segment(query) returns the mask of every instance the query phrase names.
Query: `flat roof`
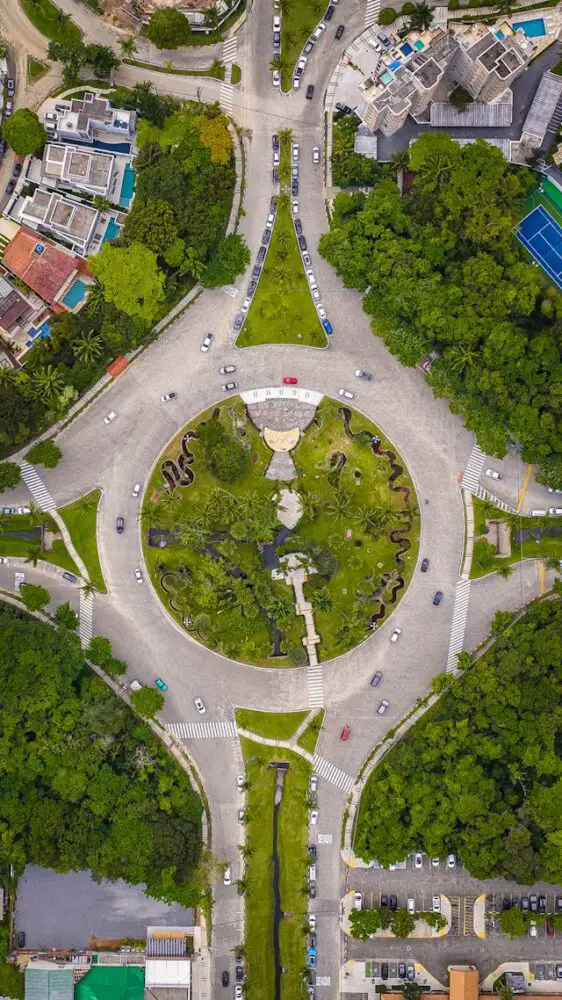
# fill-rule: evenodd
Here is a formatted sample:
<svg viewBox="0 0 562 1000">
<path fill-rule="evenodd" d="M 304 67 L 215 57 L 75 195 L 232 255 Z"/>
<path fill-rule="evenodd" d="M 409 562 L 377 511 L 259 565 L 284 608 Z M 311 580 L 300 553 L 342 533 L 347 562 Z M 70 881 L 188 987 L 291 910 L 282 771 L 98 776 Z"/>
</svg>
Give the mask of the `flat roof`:
<svg viewBox="0 0 562 1000">
<path fill-rule="evenodd" d="M 189 986 L 191 981 L 191 961 L 188 959 L 181 960 L 169 959 L 147 959 L 145 969 L 145 981 L 147 987 L 170 986 Z"/>
</svg>

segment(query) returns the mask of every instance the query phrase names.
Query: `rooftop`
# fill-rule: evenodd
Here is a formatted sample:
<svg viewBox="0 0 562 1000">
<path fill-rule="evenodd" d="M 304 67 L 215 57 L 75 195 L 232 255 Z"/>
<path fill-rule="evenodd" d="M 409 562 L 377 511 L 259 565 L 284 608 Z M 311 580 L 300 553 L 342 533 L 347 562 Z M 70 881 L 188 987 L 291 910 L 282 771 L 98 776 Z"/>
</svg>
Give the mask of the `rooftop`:
<svg viewBox="0 0 562 1000">
<path fill-rule="evenodd" d="M 95 188 L 101 193 L 106 192 L 110 180 L 114 162 L 113 154 L 75 147 L 57 143 L 49 143 L 44 148 L 42 174 L 44 179 L 65 182 L 70 186 Z"/>
<path fill-rule="evenodd" d="M 4 250 L 3 263 L 11 272 L 19 277 L 40 296 L 51 304 L 68 280 L 77 270 L 77 260 L 27 228 L 22 226 Z"/>
<path fill-rule="evenodd" d="M 63 196 L 57 192 L 47 191 L 38 187 L 31 198 L 27 198 L 21 214 L 31 221 L 52 229 L 63 237 L 82 243 L 86 242 L 91 233 L 99 215 L 98 210 Z"/>
</svg>

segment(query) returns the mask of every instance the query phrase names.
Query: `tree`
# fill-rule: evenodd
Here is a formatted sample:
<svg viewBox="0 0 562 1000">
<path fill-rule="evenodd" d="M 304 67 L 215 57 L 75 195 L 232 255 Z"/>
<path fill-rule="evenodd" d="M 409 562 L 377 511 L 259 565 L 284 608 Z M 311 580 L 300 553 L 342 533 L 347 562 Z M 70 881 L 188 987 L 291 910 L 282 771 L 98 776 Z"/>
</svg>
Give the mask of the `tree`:
<svg viewBox="0 0 562 1000">
<path fill-rule="evenodd" d="M 113 71 L 118 68 L 120 64 L 120 60 L 115 51 L 111 48 L 102 44 L 96 43 L 91 43 L 84 46 L 83 61 L 91 66 L 97 78 L 108 79 Z"/>
<path fill-rule="evenodd" d="M 513 567 L 506 563 L 499 563 L 496 568 L 496 571 L 499 576 L 504 579 L 508 579 L 513 572 Z"/>
<path fill-rule="evenodd" d="M 396 937 L 405 938 L 409 936 L 413 932 L 415 925 L 415 920 L 413 915 L 404 909 L 398 909 L 393 914 L 391 924 L 391 930 Z"/>
<path fill-rule="evenodd" d="M 313 607 L 320 612 L 328 613 L 332 610 L 333 604 L 333 599 L 329 590 L 325 585 L 321 589 L 317 590 L 313 593 L 312 600 Z"/>
<path fill-rule="evenodd" d="M 129 316 L 152 322 L 160 310 L 164 299 L 164 274 L 158 269 L 156 256 L 151 250 L 136 241 L 127 247 L 116 247 L 108 243 L 104 244 L 101 250 L 97 255 L 88 258 L 88 266 L 103 287 L 105 300 L 112 303 Z"/>
<path fill-rule="evenodd" d="M 48 404 L 52 404 L 64 389 L 66 384 L 62 371 L 55 367 L 51 364 L 47 364 L 32 372 L 31 379 L 31 385 L 32 391 L 36 398 L 45 398 Z"/>
<path fill-rule="evenodd" d="M 396 149 L 392 155 L 390 163 L 393 170 L 396 173 L 407 170 L 409 165 L 409 153 L 407 149 Z"/>
<path fill-rule="evenodd" d="M 89 365 L 99 359 L 103 353 L 104 349 L 104 344 L 103 337 L 92 330 L 84 330 L 72 343 L 71 348 L 72 352 L 76 358 L 84 364 Z"/>
<path fill-rule="evenodd" d="M 51 600 L 51 595 L 47 589 L 39 585 L 29 584 L 24 583 L 20 587 L 20 597 L 26 608 L 29 612 L 42 610 Z"/>
<path fill-rule="evenodd" d="M 456 86 L 449 95 L 448 99 L 449 103 L 461 113 L 465 112 L 474 99 L 470 93 L 461 86 Z"/>
<path fill-rule="evenodd" d="M 152 16 L 146 30 L 146 34 L 152 43 L 159 49 L 175 49 L 183 45 L 189 44 L 191 36 L 191 30 L 186 17 L 174 8 L 165 8 L 155 12 Z"/>
<path fill-rule="evenodd" d="M 414 9 L 410 12 L 409 27 L 409 31 L 422 31 L 428 28 L 433 20 L 434 14 L 432 9 L 423 1 L 414 4 Z"/>
<path fill-rule="evenodd" d="M 55 620 L 60 627 L 73 630 L 76 630 L 78 626 L 79 620 L 78 616 L 71 606 L 69 602 L 65 602 L 57 607 L 55 613 Z"/>
<path fill-rule="evenodd" d="M 18 485 L 21 479 L 21 472 L 18 464 L 10 462 L 2 462 L 0 465 L 0 493 L 4 492 L 7 489 L 13 489 Z"/>
<path fill-rule="evenodd" d="M 518 907 L 514 907 L 509 910 L 505 910 L 501 912 L 499 917 L 501 931 L 511 938 L 515 936 L 521 937 L 527 933 L 529 925 L 529 916 L 527 912 L 522 910 Z"/>
<path fill-rule="evenodd" d="M 119 45 L 120 45 L 123 57 L 130 58 L 133 56 L 136 51 L 136 39 L 132 36 L 127 37 L 119 39 Z"/>
<path fill-rule="evenodd" d="M 25 564 L 32 563 L 35 568 L 37 563 L 43 554 L 44 551 L 42 545 L 38 544 L 29 547 L 27 551 L 27 556 L 25 560 Z"/>
<path fill-rule="evenodd" d="M 189 274 L 193 277 L 195 281 L 199 281 L 205 272 L 205 265 L 199 257 L 196 250 L 192 247 L 187 247 L 184 254 L 178 270 L 178 274 Z"/>
<path fill-rule="evenodd" d="M 27 461 L 34 465 L 42 465 L 48 468 L 55 468 L 59 463 L 62 457 L 62 450 L 55 444 L 53 439 L 47 439 L 39 442 L 28 451 L 26 457 Z"/>
<path fill-rule="evenodd" d="M 342 489 L 337 489 L 334 494 L 332 499 L 326 505 L 326 511 L 336 520 L 342 519 L 350 514 L 351 504 L 351 497 L 349 493 Z"/>
<path fill-rule="evenodd" d="M 47 133 L 36 113 L 26 108 L 20 108 L 10 117 L 5 119 L 2 126 L 3 136 L 8 144 L 17 155 L 23 156 L 35 154 L 41 150 L 47 141 Z"/>
<path fill-rule="evenodd" d="M 85 655 L 93 662 L 100 667 L 104 667 L 112 658 L 112 646 L 110 640 L 105 637 L 99 636 L 94 636 L 91 640 Z"/>
<path fill-rule="evenodd" d="M 159 690 L 143 685 L 140 690 L 131 692 L 131 701 L 134 708 L 140 716 L 147 719 L 151 719 L 163 708 L 165 700 L 163 695 Z"/>
<path fill-rule="evenodd" d="M 243 236 L 238 234 L 229 234 L 222 239 L 215 255 L 208 267 L 203 278 L 203 284 L 209 288 L 233 283 L 236 277 L 244 272 L 250 262 L 250 251 Z"/>
<path fill-rule="evenodd" d="M 554 489 L 562 489 L 562 454 L 553 453 L 541 458 L 539 470 L 536 475 L 536 480 L 543 485 L 548 486 Z"/>
<path fill-rule="evenodd" d="M 204 20 L 203 22 L 205 27 L 211 30 L 216 30 L 219 24 L 220 18 L 218 13 L 214 4 L 206 10 L 204 16 Z"/>
<path fill-rule="evenodd" d="M 350 911 L 349 918 L 350 932 L 352 937 L 365 941 L 380 928 L 381 924 L 380 911 L 376 909 L 354 909 Z"/>
<path fill-rule="evenodd" d="M 172 245 L 177 238 L 177 232 L 174 220 L 174 215 L 171 205 L 163 199 L 148 199 L 144 201 L 136 198 L 132 210 L 128 215 L 122 233 L 123 240 L 130 243 L 137 241 L 147 247 L 155 253 L 163 255 L 168 247 Z"/>
</svg>

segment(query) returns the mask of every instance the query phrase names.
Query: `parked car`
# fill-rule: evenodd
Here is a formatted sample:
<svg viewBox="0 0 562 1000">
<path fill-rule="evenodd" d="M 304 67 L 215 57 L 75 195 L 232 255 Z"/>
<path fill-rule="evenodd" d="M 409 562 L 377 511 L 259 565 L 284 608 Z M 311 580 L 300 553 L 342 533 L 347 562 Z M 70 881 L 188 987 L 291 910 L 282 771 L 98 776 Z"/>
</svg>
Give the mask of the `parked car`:
<svg viewBox="0 0 562 1000">
<path fill-rule="evenodd" d="M 299 184 L 298 179 L 294 178 L 292 179 L 291 188 L 291 193 L 293 198 L 298 196 L 299 190 Z"/>
<path fill-rule="evenodd" d="M 416 911 L 415 902 L 414 898 L 408 898 L 407 901 L 407 912 L 413 915 Z"/>
<path fill-rule="evenodd" d="M 303 262 L 306 267 L 310 267 L 311 265 L 311 260 L 310 256 L 307 251 L 302 253 L 302 256 Z"/>
<path fill-rule="evenodd" d="M 546 930 L 547 936 L 551 937 L 555 937 L 555 929 L 554 924 L 550 916 L 546 921 Z"/>
<path fill-rule="evenodd" d="M 15 92 L 15 83 L 13 79 L 9 78 L 6 81 L 6 87 L 8 96 L 13 97 Z"/>
<path fill-rule="evenodd" d="M 395 895 L 390 895 L 389 900 L 389 909 L 394 913 L 397 909 L 397 896 Z"/>
<path fill-rule="evenodd" d="M 439 591 L 436 591 L 432 602 L 434 606 L 439 606 L 443 598 L 443 592 Z"/>
<path fill-rule="evenodd" d="M 329 320 L 327 319 L 323 319 L 322 321 L 322 325 L 327 335 L 332 335 L 334 331 L 332 326 Z"/>
<path fill-rule="evenodd" d="M 309 914 L 308 917 L 309 928 L 314 929 L 316 928 L 316 915 L 314 914 Z"/>
<path fill-rule="evenodd" d="M 558 964 L 556 967 L 556 979 L 558 980 L 562 980 L 562 964 Z"/>
<path fill-rule="evenodd" d="M 243 809 L 239 809 L 238 812 L 238 821 L 241 825 L 242 824 L 244 823 L 245 815 L 245 810 Z"/>
<path fill-rule="evenodd" d="M 24 948 L 25 946 L 25 941 L 26 939 L 25 932 L 21 931 L 18 931 L 17 936 L 17 944 L 18 948 Z"/>
<path fill-rule="evenodd" d="M 237 787 L 239 791 L 243 790 L 245 782 L 245 775 L 243 774 L 238 774 L 237 777 Z"/>
<path fill-rule="evenodd" d="M 457 863 L 456 859 L 456 855 L 454 853 L 450 853 L 447 857 L 447 868 L 450 869 L 455 869 Z"/>
<path fill-rule="evenodd" d="M 311 268 L 307 269 L 306 270 L 306 275 L 308 282 L 311 287 L 317 287 L 314 273 Z"/>
<path fill-rule="evenodd" d="M 134 570 L 134 574 L 137 584 L 142 584 L 143 582 L 143 576 L 142 572 L 140 568 L 137 568 Z"/>
<path fill-rule="evenodd" d="M 354 372 L 355 377 L 362 380 L 371 381 L 373 377 L 371 374 L 361 369 L 356 369 Z"/>
<path fill-rule="evenodd" d="M 237 965 L 236 968 L 235 973 L 237 982 L 242 982 L 244 978 L 244 969 L 241 965 Z"/>
<path fill-rule="evenodd" d="M 131 494 L 133 498 L 138 498 L 140 494 L 141 488 L 141 487 L 140 483 L 135 483 Z"/>
<path fill-rule="evenodd" d="M 67 571 L 65 571 L 62 575 L 65 580 L 69 582 L 74 584 L 77 583 L 79 578 L 74 574 Z"/>
<path fill-rule="evenodd" d="M 316 844 L 309 844 L 307 849 L 309 858 L 314 861 L 316 860 L 317 854 L 317 849 Z"/>
<path fill-rule="evenodd" d="M 414 856 L 414 865 L 415 869 L 423 869 L 423 854 L 420 852 L 416 852 Z"/>
<path fill-rule="evenodd" d="M 204 714 L 206 712 L 206 708 L 201 698 L 197 697 L 194 700 L 194 704 L 197 710 L 200 714 Z"/>
<path fill-rule="evenodd" d="M 343 728 L 340 735 L 340 740 L 344 741 L 348 740 L 351 732 L 351 728 L 350 725 L 346 724 Z"/>
<path fill-rule="evenodd" d="M 326 318 L 326 312 L 324 307 L 322 303 L 317 303 L 316 306 L 320 319 L 322 320 Z"/>
<path fill-rule="evenodd" d="M 374 687 L 377 687 L 380 683 L 382 679 L 382 675 L 383 676 L 381 671 L 376 671 L 371 680 L 370 685 Z"/>
<path fill-rule="evenodd" d="M 223 882 L 225 886 L 230 886 L 231 884 L 231 869 L 228 865 L 224 872 L 223 878 Z"/>
<path fill-rule="evenodd" d="M 388 963 L 384 962 L 381 963 L 381 968 L 380 973 L 381 971 L 380 979 L 384 980 L 388 979 L 388 975 L 389 969 Z"/>
<path fill-rule="evenodd" d="M 280 146 L 278 133 L 277 135 L 275 132 L 272 136 L 272 146 L 274 150 L 279 150 Z"/>
<path fill-rule="evenodd" d="M 521 908 L 523 912 L 527 912 L 529 909 L 529 898 L 526 896 L 522 896 L 521 899 Z"/>
<path fill-rule="evenodd" d="M 312 50 L 313 48 L 315 43 L 314 39 L 310 38 L 309 38 L 305 44 L 303 49 L 304 53 L 308 55 Z"/>
<path fill-rule="evenodd" d="M 155 684 L 161 692 L 166 692 L 168 689 L 168 685 L 160 678 L 156 678 L 155 683 Z"/>
<path fill-rule="evenodd" d="M 440 860 L 438 857 L 435 857 L 431 858 L 431 867 L 434 868 L 439 868 L 440 866 Z"/>
<path fill-rule="evenodd" d="M 244 313 L 240 312 L 235 316 L 233 323 L 233 327 L 234 331 L 238 332 L 241 328 L 243 324 L 244 320 Z"/>
<path fill-rule="evenodd" d="M 313 809 L 310 813 L 310 824 L 312 825 L 316 825 L 318 821 L 318 819 L 319 813 L 317 809 Z"/>
<path fill-rule="evenodd" d="M 270 230 L 266 228 L 263 232 L 262 237 L 262 243 L 267 245 L 270 241 L 271 237 L 271 230 Z"/>
<path fill-rule="evenodd" d="M 384 714 L 389 706 L 389 704 L 388 700 L 384 699 L 382 699 L 378 707 L 377 708 L 377 714 L 381 715 Z"/>
<path fill-rule="evenodd" d="M 273 17 L 273 31 L 280 31 L 281 29 L 281 19 L 280 15 L 276 14 Z"/>
<path fill-rule="evenodd" d="M 273 85 L 279 87 L 281 82 L 280 72 L 278 70 L 274 70 L 272 76 L 272 81 Z"/>
<path fill-rule="evenodd" d="M 14 191 L 16 185 L 16 181 L 12 178 L 11 178 L 6 186 L 5 191 L 6 194 L 9 195 Z"/>
<path fill-rule="evenodd" d="M 7 117 L 11 116 L 13 112 L 13 101 L 10 99 L 8 99 L 5 105 L 4 116 Z"/>
<path fill-rule="evenodd" d="M 561 516 L 562 514 L 562 507 L 550 507 L 549 506 L 548 511 L 549 516 Z"/>
<path fill-rule="evenodd" d="M 307 249 L 307 245 L 306 240 L 304 236 L 300 235 L 298 238 L 299 247 L 301 251 L 306 251 Z"/>
<path fill-rule="evenodd" d="M 362 910 L 362 895 L 361 891 L 355 891 L 353 895 L 353 908 L 358 910 Z"/>
<path fill-rule="evenodd" d="M 20 175 L 22 171 L 22 164 L 20 163 L 15 163 L 13 169 L 13 177 L 17 179 Z"/>
<path fill-rule="evenodd" d="M 247 313 L 251 303 L 251 297 L 250 295 L 246 295 L 241 306 L 241 309 L 242 313 L 246 314 Z"/>
<path fill-rule="evenodd" d="M 529 930 L 528 932 L 530 937 L 535 938 L 538 936 L 537 924 L 535 920 L 530 920 L 529 925 Z"/>
<path fill-rule="evenodd" d="M 313 147 L 312 154 L 313 165 L 314 164 L 319 164 L 320 162 L 320 151 L 319 147 Z"/>
<path fill-rule="evenodd" d="M 294 162 L 298 162 L 299 158 L 299 144 L 297 143 L 292 143 L 291 152 L 292 159 Z"/>
<path fill-rule="evenodd" d="M 219 372 L 224 375 L 226 374 L 230 374 L 236 371 L 236 366 L 232 365 L 228 365 L 221 368 L 220 368 Z"/>
<path fill-rule="evenodd" d="M 402 629 L 398 627 L 394 629 L 394 630 L 390 637 L 390 642 L 396 642 L 402 633 Z"/>
<path fill-rule="evenodd" d="M 335 34 L 335 36 L 336 40 L 340 40 L 343 35 L 345 29 L 344 25 L 340 24 L 337 28 Z"/>
<path fill-rule="evenodd" d="M 407 978 L 410 982 L 415 980 L 415 968 L 414 964 L 408 962 L 407 967 Z"/>
<path fill-rule="evenodd" d="M 298 216 L 299 208 L 298 202 L 293 200 L 292 205 L 292 213 L 294 216 Z"/>
<path fill-rule="evenodd" d="M 499 480 L 503 478 L 502 474 L 496 470 L 492 469 L 493 468 L 489 468 L 485 470 L 485 475 L 495 480 Z"/>
<path fill-rule="evenodd" d="M 316 885 L 314 882 L 310 882 L 308 888 L 308 892 L 309 898 L 313 899 L 316 898 Z M 312 823 L 312 818 L 311 821 Z"/>
<path fill-rule="evenodd" d="M 317 959 L 316 954 L 310 954 L 309 952 L 308 959 L 308 964 L 309 968 L 316 968 L 317 966 Z M 310 897 L 313 898 L 315 897 Z"/>
<path fill-rule="evenodd" d="M 538 912 L 542 914 L 546 914 L 546 897 L 543 895 L 539 895 L 538 900 Z"/>
<path fill-rule="evenodd" d="M 238 383 L 237 383 L 233 381 L 232 382 L 228 382 L 221 385 L 221 391 L 226 392 L 232 391 L 238 387 Z"/>
<path fill-rule="evenodd" d="M 280 48 L 281 36 L 279 31 L 275 31 L 273 34 L 273 42 L 274 48 Z"/>
<path fill-rule="evenodd" d="M 269 231 L 270 230 L 272 229 L 275 221 L 275 215 L 272 213 L 270 213 L 267 218 L 266 223 L 266 227 Z"/>
<path fill-rule="evenodd" d="M 437 913 L 441 913 L 441 899 L 440 895 L 434 895 L 433 897 L 432 906 L 433 912 Z"/>
<path fill-rule="evenodd" d="M 429 564 L 429 559 L 425 556 L 422 560 L 420 568 L 421 572 L 425 572 L 428 570 Z"/>
<path fill-rule="evenodd" d="M 313 98 L 314 90 L 314 85 L 310 84 L 307 87 L 306 93 L 306 97 L 309 101 Z"/>
<path fill-rule="evenodd" d="M 354 393 L 353 393 L 348 390 L 344 388 L 340 388 L 338 391 L 338 395 L 343 398 L 348 399 L 353 399 L 354 397 Z"/>
<path fill-rule="evenodd" d="M 341 102 L 336 102 L 336 110 L 345 115 L 352 114 L 354 110 L 349 106 Z"/>
<path fill-rule="evenodd" d="M 164 394 L 160 397 L 161 401 L 164 402 L 170 401 L 176 398 L 177 398 L 177 394 L 175 391 L 171 391 L 171 392 Z"/>
<path fill-rule="evenodd" d="M 272 169 L 272 181 L 273 185 L 277 185 L 279 181 L 279 177 L 277 168 Z"/>
<path fill-rule="evenodd" d="M 529 908 L 532 913 L 538 913 L 538 900 L 536 894 L 531 894 L 529 897 Z"/>
<path fill-rule="evenodd" d="M 302 224 L 301 220 L 298 217 L 294 219 L 294 225 L 297 236 L 302 235 Z"/>
<path fill-rule="evenodd" d="M 406 967 L 405 963 L 399 963 L 398 966 L 398 977 L 404 979 L 406 976 Z"/>
<path fill-rule="evenodd" d="M 331 5 L 330 5 L 325 12 L 324 17 L 326 21 L 330 21 L 332 18 L 335 11 L 335 7 Z"/>
<path fill-rule="evenodd" d="M 201 351 L 205 353 L 208 352 L 210 346 L 213 339 L 213 333 L 207 333 L 201 346 Z"/>
<path fill-rule="evenodd" d="M 267 251 L 267 247 L 263 245 L 261 245 L 258 251 L 257 257 L 257 261 L 261 264 L 262 264 L 265 258 Z"/>
<path fill-rule="evenodd" d="M 258 279 L 261 273 L 262 268 L 261 265 L 257 264 L 253 267 L 252 274 L 252 279 Z"/>
<path fill-rule="evenodd" d="M 227 970 L 223 970 L 221 978 L 223 987 L 227 987 L 229 986 L 230 978 L 229 973 Z"/>
</svg>

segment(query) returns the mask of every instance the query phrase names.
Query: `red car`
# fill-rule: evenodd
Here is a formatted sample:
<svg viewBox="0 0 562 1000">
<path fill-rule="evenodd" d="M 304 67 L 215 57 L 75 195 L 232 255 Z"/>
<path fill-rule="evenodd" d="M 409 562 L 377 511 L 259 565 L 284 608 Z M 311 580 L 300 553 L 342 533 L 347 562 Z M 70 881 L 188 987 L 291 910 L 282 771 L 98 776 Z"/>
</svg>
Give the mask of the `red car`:
<svg viewBox="0 0 562 1000">
<path fill-rule="evenodd" d="M 345 741 L 347 741 L 349 737 L 351 732 L 351 728 L 349 725 L 345 725 L 342 730 L 341 734 L 340 735 L 340 740 Z"/>
<path fill-rule="evenodd" d="M 284 377 L 282 380 L 283 384 L 292 385 L 296 385 L 298 381 L 297 378 L 293 377 Z"/>
</svg>

